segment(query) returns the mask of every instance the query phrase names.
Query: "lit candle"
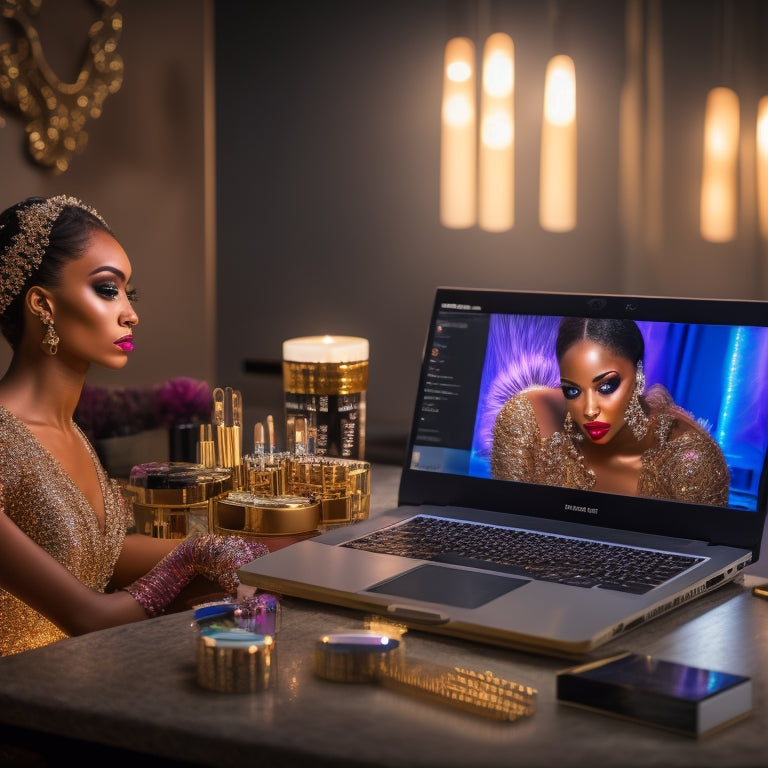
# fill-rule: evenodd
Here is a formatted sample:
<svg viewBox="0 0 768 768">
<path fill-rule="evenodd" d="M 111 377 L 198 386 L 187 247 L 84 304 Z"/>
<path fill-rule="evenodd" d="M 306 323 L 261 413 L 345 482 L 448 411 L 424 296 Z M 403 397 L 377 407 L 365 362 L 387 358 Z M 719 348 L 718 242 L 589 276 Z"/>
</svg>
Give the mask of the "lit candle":
<svg viewBox="0 0 768 768">
<path fill-rule="evenodd" d="M 367 361 L 369 353 L 369 343 L 367 339 L 358 337 L 324 335 L 295 338 L 284 341 L 283 346 L 283 359 L 287 361 L 315 363 L 335 363 Z"/>
</svg>

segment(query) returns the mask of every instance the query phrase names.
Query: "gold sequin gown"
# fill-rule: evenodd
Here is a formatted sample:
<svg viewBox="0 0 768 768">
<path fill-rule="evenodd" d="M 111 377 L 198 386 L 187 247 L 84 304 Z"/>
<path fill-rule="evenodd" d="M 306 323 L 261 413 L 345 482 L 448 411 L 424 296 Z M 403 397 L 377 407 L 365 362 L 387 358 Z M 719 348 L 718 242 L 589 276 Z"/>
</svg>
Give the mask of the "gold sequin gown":
<svg viewBox="0 0 768 768">
<path fill-rule="evenodd" d="M 670 400 L 661 399 L 652 409 L 648 426 L 655 438 L 653 446 L 642 454 L 636 495 L 724 506 L 728 501 L 730 474 L 721 449 L 703 427 L 694 424 L 680 435 L 672 438 L 672 431 L 683 412 Z M 507 401 L 496 418 L 491 456 L 491 475 L 496 478 L 532 482 L 588 490 L 595 485 L 595 475 L 586 467 L 577 441 L 564 432 L 559 431 L 544 439 L 541 435 L 533 407 L 523 391 Z"/>
<path fill-rule="evenodd" d="M 89 442 L 82 435 L 96 466 L 105 503 L 105 530 L 100 529 L 95 513 L 82 493 L 55 459 L 20 420 L 0 405 L 0 474 L 5 512 L 28 536 L 71 571 L 78 579 L 91 588 L 103 592 L 111 578 L 130 520 L 130 509 L 120 491 L 119 485 L 108 477 Z M 59 628 L 15 597 L 0 588 L 0 656 L 12 654 L 51 643 L 66 636 Z"/>
</svg>

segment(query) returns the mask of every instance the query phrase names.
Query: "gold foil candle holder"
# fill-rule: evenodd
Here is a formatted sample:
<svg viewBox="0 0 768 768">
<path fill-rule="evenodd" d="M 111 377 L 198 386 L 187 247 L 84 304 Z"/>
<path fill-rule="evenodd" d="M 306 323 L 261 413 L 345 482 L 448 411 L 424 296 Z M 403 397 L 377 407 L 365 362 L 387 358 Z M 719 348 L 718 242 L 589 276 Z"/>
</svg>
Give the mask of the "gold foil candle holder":
<svg viewBox="0 0 768 768">
<path fill-rule="evenodd" d="M 365 447 L 366 397 L 368 382 L 369 341 L 365 338 L 327 335 L 287 339 L 283 344 L 283 371 L 287 448 L 292 453 L 296 452 L 297 421 L 302 420 L 300 453 L 337 457 L 363 459 Z"/>
</svg>

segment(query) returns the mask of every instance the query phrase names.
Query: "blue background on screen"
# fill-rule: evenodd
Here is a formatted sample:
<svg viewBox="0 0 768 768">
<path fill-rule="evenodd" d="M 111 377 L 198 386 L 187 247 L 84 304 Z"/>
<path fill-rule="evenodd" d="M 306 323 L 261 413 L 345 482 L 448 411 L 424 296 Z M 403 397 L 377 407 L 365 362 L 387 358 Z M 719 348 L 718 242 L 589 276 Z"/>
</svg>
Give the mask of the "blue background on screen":
<svg viewBox="0 0 768 768">
<path fill-rule="evenodd" d="M 652 322 L 637 322 L 645 341 L 644 362 L 648 386 L 658 382 L 668 389 L 676 403 L 690 413 L 705 426 L 721 446 L 731 473 L 730 506 L 756 510 L 758 487 L 768 440 L 768 328 Z M 559 373 L 554 353 L 559 318 L 492 315 L 490 325 L 468 474 L 490 478 L 490 453 L 493 425 L 497 412 L 509 396 L 533 383 L 559 387 Z"/>
</svg>

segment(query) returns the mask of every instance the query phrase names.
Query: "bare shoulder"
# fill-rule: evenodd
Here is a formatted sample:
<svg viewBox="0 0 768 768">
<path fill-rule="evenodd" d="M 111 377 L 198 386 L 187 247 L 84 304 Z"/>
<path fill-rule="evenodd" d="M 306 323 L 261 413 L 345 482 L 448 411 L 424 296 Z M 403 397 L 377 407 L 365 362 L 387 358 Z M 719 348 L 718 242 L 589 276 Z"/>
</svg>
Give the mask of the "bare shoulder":
<svg viewBox="0 0 768 768">
<path fill-rule="evenodd" d="M 531 404 L 539 424 L 542 436 L 549 436 L 561 429 L 567 410 L 563 394 L 559 388 L 537 388 L 526 391 L 525 394 Z"/>
</svg>

